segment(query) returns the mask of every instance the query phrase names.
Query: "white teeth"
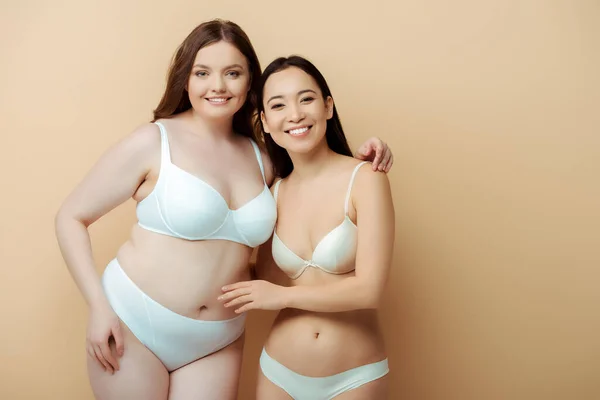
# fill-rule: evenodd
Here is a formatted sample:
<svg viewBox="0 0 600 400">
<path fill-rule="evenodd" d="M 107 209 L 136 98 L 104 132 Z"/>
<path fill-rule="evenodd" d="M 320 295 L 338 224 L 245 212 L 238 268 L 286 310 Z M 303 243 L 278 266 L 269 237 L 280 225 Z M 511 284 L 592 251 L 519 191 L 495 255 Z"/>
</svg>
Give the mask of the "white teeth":
<svg viewBox="0 0 600 400">
<path fill-rule="evenodd" d="M 228 100 L 225 98 L 210 98 L 209 100 L 208 98 L 209 102 L 222 103 Z"/>
<path fill-rule="evenodd" d="M 289 131 L 290 134 L 295 135 L 299 135 L 306 132 L 309 128 L 307 127 L 303 127 L 305 128 L 294 129 Z"/>
</svg>

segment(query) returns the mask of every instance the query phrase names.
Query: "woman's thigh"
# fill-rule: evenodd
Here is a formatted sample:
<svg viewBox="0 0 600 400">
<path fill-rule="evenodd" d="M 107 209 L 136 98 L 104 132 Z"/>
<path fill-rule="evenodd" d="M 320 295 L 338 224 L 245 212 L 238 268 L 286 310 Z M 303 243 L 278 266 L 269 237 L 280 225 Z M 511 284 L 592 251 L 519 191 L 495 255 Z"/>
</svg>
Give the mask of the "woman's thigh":
<svg viewBox="0 0 600 400">
<path fill-rule="evenodd" d="M 124 355 L 118 359 L 120 369 L 113 374 L 106 372 L 97 360 L 88 354 L 87 359 L 88 374 L 93 392 L 97 400 L 145 399 L 150 400 L 166 400 L 169 388 L 169 376 L 168 372 L 160 360 L 133 335 L 129 329 L 121 321 L 121 326 L 124 338 Z M 110 348 L 116 358 L 116 350 L 113 341 Z"/>
<path fill-rule="evenodd" d="M 350 390 L 339 395 L 334 398 L 336 400 L 369 400 L 371 399 L 384 400 L 388 399 L 388 375 L 367 383 L 355 389 Z"/>
<path fill-rule="evenodd" d="M 256 400 L 289 400 L 293 398 L 289 394 L 269 380 L 262 372 L 259 367 L 258 379 L 257 383 L 256 394 Z"/>
<path fill-rule="evenodd" d="M 244 342 L 244 334 L 238 339 L 228 346 L 218 351 L 184 366 L 172 372 L 170 379 L 169 400 L 236 400 L 241 367 Z"/>
</svg>

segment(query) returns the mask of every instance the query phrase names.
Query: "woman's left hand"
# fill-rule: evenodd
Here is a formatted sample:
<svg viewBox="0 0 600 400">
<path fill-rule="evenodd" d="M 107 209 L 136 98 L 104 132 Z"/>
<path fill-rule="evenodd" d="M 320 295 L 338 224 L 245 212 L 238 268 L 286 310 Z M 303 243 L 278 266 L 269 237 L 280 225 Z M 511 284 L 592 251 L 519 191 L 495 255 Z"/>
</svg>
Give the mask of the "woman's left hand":
<svg viewBox="0 0 600 400">
<path fill-rule="evenodd" d="M 388 145 L 380 139 L 376 137 L 371 137 L 359 147 L 356 153 L 355 158 L 372 162 L 372 167 L 374 171 L 378 170 L 388 173 L 393 164 L 393 155 Z"/>
<path fill-rule="evenodd" d="M 243 306 L 236 309 L 235 313 L 242 313 L 252 309 L 275 310 L 279 310 L 285 308 L 285 294 L 286 287 L 276 285 L 263 280 L 253 280 L 251 281 L 246 281 L 224 286 L 221 290 L 225 293 L 217 298 L 219 300 L 225 302 L 224 307 L 232 307 L 244 304 Z"/>
</svg>

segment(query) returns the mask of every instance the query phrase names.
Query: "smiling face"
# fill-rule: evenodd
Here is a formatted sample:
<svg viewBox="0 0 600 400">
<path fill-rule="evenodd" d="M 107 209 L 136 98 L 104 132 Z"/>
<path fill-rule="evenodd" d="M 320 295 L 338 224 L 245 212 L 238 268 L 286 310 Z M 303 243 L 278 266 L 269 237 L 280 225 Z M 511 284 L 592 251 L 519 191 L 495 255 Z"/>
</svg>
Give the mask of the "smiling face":
<svg viewBox="0 0 600 400">
<path fill-rule="evenodd" d="M 331 97 L 324 98 L 322 93 L 316 81 L 308 74 L 298 67 L 289 67 L 269 76 L 265 84 L 263 93 L 264 111 L 261 115 L 264 131 L 270 134 L 276 144 L 290 152 L 299 153 L 307 153 L 322 145 L 326 145 L 325 135 L 327 130 L 327 122 L 333 115 L 333 101 Z"/>
<path fill-rule="evenodd" d="M 250 86 L 250 76 L 247 59 L 234 45 L 224 41 L 220 41 L 211 45 L 204 47 L 197 52 L 187 84 L 188 95 L 193 108 L 201 116 L 212 119 L 231 118 L 244 105 Z"/>
</svg>

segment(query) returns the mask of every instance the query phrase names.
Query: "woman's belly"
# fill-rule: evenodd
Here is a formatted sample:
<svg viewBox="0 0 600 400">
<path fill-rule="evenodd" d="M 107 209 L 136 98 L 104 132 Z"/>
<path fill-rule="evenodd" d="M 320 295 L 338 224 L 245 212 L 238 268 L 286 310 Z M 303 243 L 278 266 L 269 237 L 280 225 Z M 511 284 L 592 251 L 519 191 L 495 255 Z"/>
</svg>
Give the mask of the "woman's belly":
<svg viewBox="0 0 600 400">
<path fill-rule="evenodd" d="M 274 323 L 265 347 L 268 354 L 282 364 L 300 374 L 315 377 L 329 376 L 359 366 L 383 360 L 386 356 L 384 342 L 380 329 L 376 310 L 361 310 L 339 313 L 316 313 L 293 309 L 286 309 L 281 311 Z"/>
<path fill-rule="evenodd" d="M 250 279 L 248 264 L 252 250 L 246 246 L 238 243 L 222 240 L 190 241 L 159 234 L 145 230 L 135 225 L 132 232 L 131 239 L 120 248 L 117 254 L 117 258 L 121 267 L 129 277 L 145 294 L 165 307 L 181 315 L 202 320 L 220 320 L 232 318 L 237 315 L 233 310 L 225 308 L 222 302 L 217 300 L 223 285 Z"/>
</svg>

